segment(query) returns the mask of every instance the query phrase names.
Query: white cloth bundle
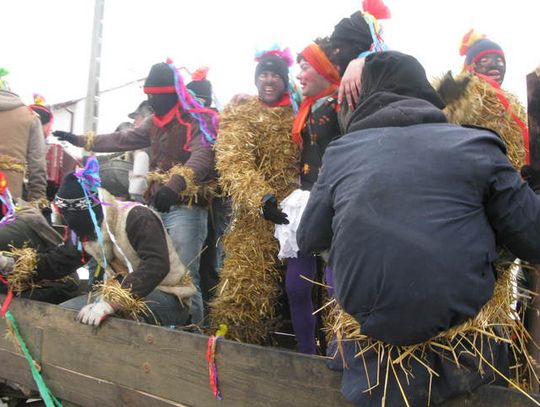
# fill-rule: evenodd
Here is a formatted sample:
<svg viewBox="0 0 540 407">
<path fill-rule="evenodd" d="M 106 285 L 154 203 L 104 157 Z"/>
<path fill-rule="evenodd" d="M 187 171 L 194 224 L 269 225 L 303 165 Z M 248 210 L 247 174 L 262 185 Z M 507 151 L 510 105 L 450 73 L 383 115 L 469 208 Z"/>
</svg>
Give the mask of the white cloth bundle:
<svg viewBox="0 0 540 407">
<path fill-rule="evenodd" d="M 278 259 L 291 258 L 296 258 L 299 249 L 296 239 L 296 233 L 304 210 L 307 204 L 311 192 L 297 189 L 288 196 L 280 203 L 280 207 L 284 213 L 288 215 L 289 224 L 275 226 L 275 231 L 274 235 L 280 244 L 280 250 L 278 254 Z"/>
</svg>

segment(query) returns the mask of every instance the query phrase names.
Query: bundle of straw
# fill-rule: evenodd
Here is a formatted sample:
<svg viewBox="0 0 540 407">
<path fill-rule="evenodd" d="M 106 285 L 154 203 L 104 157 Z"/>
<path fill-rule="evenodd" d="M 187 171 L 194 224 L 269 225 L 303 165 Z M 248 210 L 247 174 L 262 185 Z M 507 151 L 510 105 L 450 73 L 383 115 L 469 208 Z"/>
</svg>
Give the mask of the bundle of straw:
<svg viewBox="0 0 540 407">
<path fill-rule="evenodd" d="M 225 323 L 228 327 L 228 337 L 238 341 L 257 344 L 263 342 L 275 321 L 275 306 L 278 299 L 278 284 L 282 277 L 281 273 L 276 266 L 276 257 L 278 250 L 278 245 L 273 236 L 273 225 L 259 217 L 242 216 L 237 218 L 231 232 L 224 237 L 223 244 L 226 255 L 220 277 L 220 281 L 216 289 L 216 296 L 211 305 L 211 316 L 212 326 L 218 326 Z"/>
<path fill-rule="evenodd" d="M 254 98 L 242 104 L 228 106 L 220 117 L 220 133 L 215 145 L 216 157 L 216 166 L 220 175 L 220 183 L 224 192 L 231 196 L 233 204 L 252 215 L 258 215 L 262 199 L 265 194 L 272 193 L 281 201 L 298 186 L 299 166 L 299 149 L 292 141 L 293 112 L 291 107 L 281 107 L 271 108 L 265 107 L 255 98 Z"/>
<path fill-rule="evenodd" d="M 147 176 L 148 182 L 156 182 L 160 184 L 165 184 L 170 181 L 171 177 L 175 175 L 178 175 L 183 177 L 186 183 L 186 188 L 179 194 L 181 199 L 186 200 L 188 205 L 200 202 L 207 202 L 216 195 L 217 185 L 216 181 L 209 182 L 201 184 L 195 181 L 195 176 L 193 171 L 191 168 L 181 165 L 177 165 L 165 172 L 152 171 Z"/>
<path fill-rule="evenodd" d="M 133 296 L 130 289 L 121 287 L 121 284 L 116 280 L 111 278 L 97 285 L 95 292 L 105 301 L 114 304 L 117 314 L 127 319 L 138 320 L 140 315 L 150 315 L 151 312 L 144 300 Z"/>
<path fill-rule="evenodd" d="M 469 73 L 462 73 L 454 79 L 457 86 L 464 81 L 469 81 L 459 97 L 448 102 L 444 111 L 450 123 L 465 125 L 473 125 L 488 128 L 500 135 L 506 144 L 508 157 L 514 167 L 519 171 L 525 162 L 525 149 L 522 131 L 510 114 L 497 97 L 497 90 L 487 82 Z M 527 123 L 526 111 L 519 101 L 517 97 L 507 92 L 500 90 L 508 101 L 510 109 L 523 123 Z M 437 80 L 434 87 L 440 88 L 442 82 Z M 443 80 L 454 80 L 453 78 L 444 78 Z"/>
<path fill-rule="evenodd" d="M 32 281 L 38 272 L 36 270 L 38 257 L 37 252 L 35 249 L 25 246 L 21 248 L 17 248 L 10 246 L 11 247 L 10 251 L 1 253 L 14 257 L 15 261 L 12 271 L 8 274 L 7 279 L 10 288 L 15 294 L 19 295 L 24 291 L 40 287 Z"/>
<path fill-rule="evenodd" d="M 368 382 L 374 383 L 372 388 L 382 385 L 386 386 L 388 375 L 393 375 L 401 391 L 404 402 L 408 405 L 405 388 L 399 380 L 397 371 L 402 370 L 409 381 L 406 367 L 409 361 L 420 363 L 428 372 L 430 377 L 438 375 L 429 361 L 429 355 L 433 353 L 439 354 L 443 359 L 460 366 L 460 357 L 465 353 L 476 360 L 478 372 L 483 373 L 486 366 L 490 368 L 504 379 L 513 387 L 525 393 L 533 382 L 538 382 L 534 367 L 534 361 L 527 350 L 526 344 L 530 337 L 523 324 L 522 316 L 517 313 L 514 307 L 515 301 L 521 296 L 516 289 L 516 277 L 511 265 L 498 266 L 499 275 L 492 298 L 485 304 L 475 318 L 441 333 L 426 342 L 409 346 L 393 346 L 363 335 L 359 323 L 336 304 L 333 308 L 327 320 L 327 338 L 336 340 L 339 353 L 343 354 L 343 342 L 353 340 L 358 351 L 355 357 L 361 358 L 368 352 L 375 351 L 380 360 L 387 358 L 387 366 L 383 363 L 379 371 L 375 372 L 375 377 L 369 377 L 370 372 L 366 372 Z M 486 359 L 484 347 L 488 340 L 507 343 L 516 360 L 521 362 L 521 366 L 514 366 L 511 372 L 511 377 L 507 377 L 496 369 L 492 360 Z M 425 390 L 431 395 L 431 388 Z"/>
</svg>

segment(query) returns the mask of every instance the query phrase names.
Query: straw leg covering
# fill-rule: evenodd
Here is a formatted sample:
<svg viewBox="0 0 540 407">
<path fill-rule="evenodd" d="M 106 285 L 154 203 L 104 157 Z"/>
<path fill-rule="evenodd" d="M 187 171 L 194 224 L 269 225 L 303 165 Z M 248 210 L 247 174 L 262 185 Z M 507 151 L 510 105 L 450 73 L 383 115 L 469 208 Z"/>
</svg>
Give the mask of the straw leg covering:
<svg viewBox="0 0 540 407">
<path fill-rule="evenodd" d="M 243 213 L 238 214 L 230 233 L 224 237 L 223 245 L 226 255 L 223 268 L 220 277 L 220 282 L 216 290 L 216 296 L 210 306 L 211 310 L 210 314 L 212 326 L 227 324 L 229 337 L 239 341 L 258 344 L 264 340 L 273 324 L 275 317 L 275 312 L 274 308 L 278 297 L 278 285 L 283 276 L 276 265 L 276 258 L 279 246 L 273 236 L 274 225 L 258 216 Z"/>
</svg>

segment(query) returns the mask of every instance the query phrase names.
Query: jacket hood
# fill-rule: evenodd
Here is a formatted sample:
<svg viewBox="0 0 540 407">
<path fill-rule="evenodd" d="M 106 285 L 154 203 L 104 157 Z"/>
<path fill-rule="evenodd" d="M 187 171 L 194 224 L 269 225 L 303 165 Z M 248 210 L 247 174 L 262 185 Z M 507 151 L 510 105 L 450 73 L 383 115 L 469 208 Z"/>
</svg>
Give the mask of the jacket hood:
<svg viewBox="0 0 540 407">
<path fill-rule="evenodd" d="M 412 97 L 403 96 L 387 92 L 379 92 L 371 95 L 362 103 L 358 107 L 351 116 L 347 126 L 347 133 L 370 128 L 395 127 L 401 127 L 414 125 L 424 123 L 446 123 L 447 119 L 443 111 L 436 107 L 428 101 Z"/>
<path fill-rule="evenodd" d="M 405 126 L 424 123 L 447 122 L 441 110 L 445 107 L 443 101 L 427 79 L 425 71 L 421 64 L 412 56 L 395 51 L 387 51 L 370 55 L 366 58 L 361 80 L 361 88 L 358 106 L 352 116 L 347 127 L 348 131 L 372 127 L 392 127 Z M 351 127 L 354 122 L 354 128 Z"/>
<path fill-rule="evenodd" d="M 12 110 L 19 107 L 24 105 L 24 104 L 18 95 L 12 92 L 4 90 L 0 90 L 0 111 L 5 111 Z"/>
</svg>

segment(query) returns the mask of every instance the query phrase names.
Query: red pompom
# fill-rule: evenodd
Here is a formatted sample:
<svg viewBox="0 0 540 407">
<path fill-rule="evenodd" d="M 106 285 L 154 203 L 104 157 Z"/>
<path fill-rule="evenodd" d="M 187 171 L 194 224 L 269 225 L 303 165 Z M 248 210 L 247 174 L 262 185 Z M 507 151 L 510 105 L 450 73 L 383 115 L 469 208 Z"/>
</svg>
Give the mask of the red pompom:
<svg viewBox="0 0 540 407">
<path fill-rule="evenodd" d="M 473 29 L 470 29 L 464 36 L 461 42 L 459 52 L 461 56 L 467 55 L 466 54 L 471 46 L 481 39 L 486 38 L 486 36 L 485 35 L 478 32 Z"/>
<path fill-rule="evenodd" d="M 191 77 L 192 81 L 196 81 L 205 80 L 208 72 L 209 71 L 209 67 L 204 66 L 199 68 L 192 74 L 193 75 Z"/>
<path fill-rule="evenodd" d="M 391 17 L 391 13 L 388 7 L 384 4 L 383 0 L 363 0 L 362 6 L 364 11 L 372 15 L 377 19 L 387 19 Z"/>
</svg>

